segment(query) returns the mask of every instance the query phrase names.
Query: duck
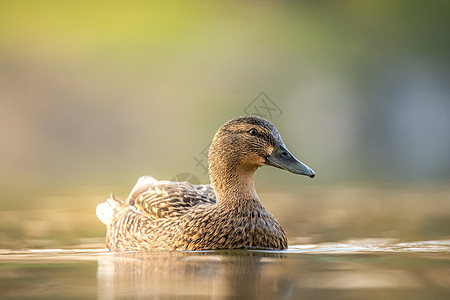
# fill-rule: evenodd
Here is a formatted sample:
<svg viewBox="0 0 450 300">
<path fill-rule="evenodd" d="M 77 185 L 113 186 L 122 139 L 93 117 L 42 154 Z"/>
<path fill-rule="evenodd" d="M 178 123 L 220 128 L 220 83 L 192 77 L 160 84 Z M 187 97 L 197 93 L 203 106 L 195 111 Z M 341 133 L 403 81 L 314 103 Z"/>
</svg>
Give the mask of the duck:
<svg viewBox="0 0 450 300">
<path fill-rule="evenodd" d="M 208 159 L 210 184 L 203 185 L 186 182 L 160 181 L 150 176 L 140 177 L 125 201 L 111 194 L 107 200 L 97 206 L 97 217 L 107 226 L 106 247 L 111 251 L 188 251 L 238 249 L 283 250 L 288 249 L 288 242 L 285 231 L 277 220 L 263 205 L 256 192 L 253 176 L 257 169 L 263 166 L 271 166 L 297 174 L 315 178 L 315 172 L 289 152 L 275 126 L 267 120 L 257 116 L 247 115 L 230 119 L 218 129 L 212 141 L 208 155 Z"/>
</svg>

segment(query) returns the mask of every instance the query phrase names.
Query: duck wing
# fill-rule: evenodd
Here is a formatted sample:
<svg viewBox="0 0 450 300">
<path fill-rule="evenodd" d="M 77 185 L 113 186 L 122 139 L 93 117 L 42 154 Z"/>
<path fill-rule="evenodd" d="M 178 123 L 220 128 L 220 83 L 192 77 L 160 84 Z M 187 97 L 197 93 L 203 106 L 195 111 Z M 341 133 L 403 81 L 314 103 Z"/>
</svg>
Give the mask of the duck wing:
<svg viewBox="0 0 450 300">
<path fill-rule="evenodd" d="M 174 218 L 179 217 L 185 214 L 194 207 L 200 205 L 214 205 L 216 202 L 216 195 L 211 185 L 194 185 L 188 182 L 159 181 L 150 176 L 146 176 L 140 178 L 128 197 L 127 204 L 134 209 L 144 214 L 152 220 L 161 219 Z"/>
</svg>

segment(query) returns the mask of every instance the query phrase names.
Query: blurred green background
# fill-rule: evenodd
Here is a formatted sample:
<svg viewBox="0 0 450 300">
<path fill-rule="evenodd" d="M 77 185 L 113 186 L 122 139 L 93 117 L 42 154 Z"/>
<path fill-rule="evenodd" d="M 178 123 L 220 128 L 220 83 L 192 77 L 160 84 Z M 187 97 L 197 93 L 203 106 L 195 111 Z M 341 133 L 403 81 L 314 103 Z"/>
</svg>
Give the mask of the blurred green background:
<svg viewBox="0 0 450 300">
<path fill-rule="evenodd" d="M 209 180 L 195 160 L 209 143 L 218 127 L 229 119 L 244 114 L 259 94 L 263 91 L 280 110 L 268 117 L 277 127 L 290 151 L 315 170 L 318 175 L 313 181 L 267 167 L 257 173 L 256 184 L 259 190 L 278 191 L 289 186 L 321 187 L 333 185 L 446 186 L 450 178 L 450 17 L 450 2 L 405 0 L 391 1 L 176 1 L 162 2 L 140 1 L 10 1 L 0 0 L 0 195 L 2 208 L 40 207 L 43 197 L 57 197 L 59 205 L 69 209 L 76 205 L 91 209 L 112 190 L 123 197 L 140 175 L 151 175 L 158 179 L 170 179 L 181 173 L 194 174 L 203 184 Z M 100 196 L 64 202 L 64 195 L 76 197 L 80 194 Z"/>
</svg>

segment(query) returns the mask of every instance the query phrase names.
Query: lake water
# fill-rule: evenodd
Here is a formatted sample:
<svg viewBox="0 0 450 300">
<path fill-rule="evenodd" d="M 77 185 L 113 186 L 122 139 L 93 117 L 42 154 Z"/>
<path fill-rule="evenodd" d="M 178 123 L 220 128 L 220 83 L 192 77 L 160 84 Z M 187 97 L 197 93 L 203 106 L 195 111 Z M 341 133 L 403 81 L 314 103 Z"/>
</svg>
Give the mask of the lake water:
<svg viewBox="0 0 450 300">
<path fill-rule="evenodd" d="M 104 196 L 86 195 L 72 198 L 60 196 L 41 198 L 38 209 L 31 204 L 26 208 L 14 207 L 4 208 L 0 213 L 0 299 L 55 299 L 68 298 L 91 299 L 135 298 L 150 299 L 184 298 L 199 299 L 251 298 L 264 299 L 450 299 L 450 282 L 449 191 L 445 189 L 420 189 L 411 191 L 340 188 L 332 191 L 310 190 L 305 193 L 315 200 L 297 200 L 294 193 L 283 195 L 283 206 L 273 200 L 275 194 L 261 193 L 261 197 L 268 208 L 281 222 L 288 233 L 290 246 L 288 251 L 246 251 L 242 250 L 189 252 L 135 252 L 113 253 L 104 249 L 104 228 L 95 218 L 95 204 Z"/>
</svg>

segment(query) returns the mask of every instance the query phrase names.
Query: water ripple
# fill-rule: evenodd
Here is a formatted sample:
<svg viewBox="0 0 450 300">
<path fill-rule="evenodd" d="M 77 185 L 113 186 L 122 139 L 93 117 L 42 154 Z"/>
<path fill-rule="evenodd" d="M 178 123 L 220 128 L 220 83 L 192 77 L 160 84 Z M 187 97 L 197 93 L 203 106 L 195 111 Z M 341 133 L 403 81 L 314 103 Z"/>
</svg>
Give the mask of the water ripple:
<svg viewBox="0 0 450 300">
<path fill-rule="evenodd" d="M 251 252 L 276 253 L 292 254 L 296 253 L 303 254 L 355 254 L 372 252 L 383 253 L 450 253 L 450 240 L 439 240 L 406 242 L 400 242 L 396 239 L 361 239 L 332 243 L 291 245 L 288 250 L 279 251 L 257 250 L 247 250 Z M 5 261 L 19 259 L 29 259 L 33 260 L 42 259 L 59 260 L 63 259 L 76 260 L 95 260 L 97 255 L 103 255 L 112 254 L 105 248 L 72 248 L 68 249 L 28 249 L 20 250 L 0 249 L 0 261 Z M 193 251 L 196 252 L 216 252 L 214 251 Z M 240 252 L 246 250 L 236 250 Z"/>
</svg>

